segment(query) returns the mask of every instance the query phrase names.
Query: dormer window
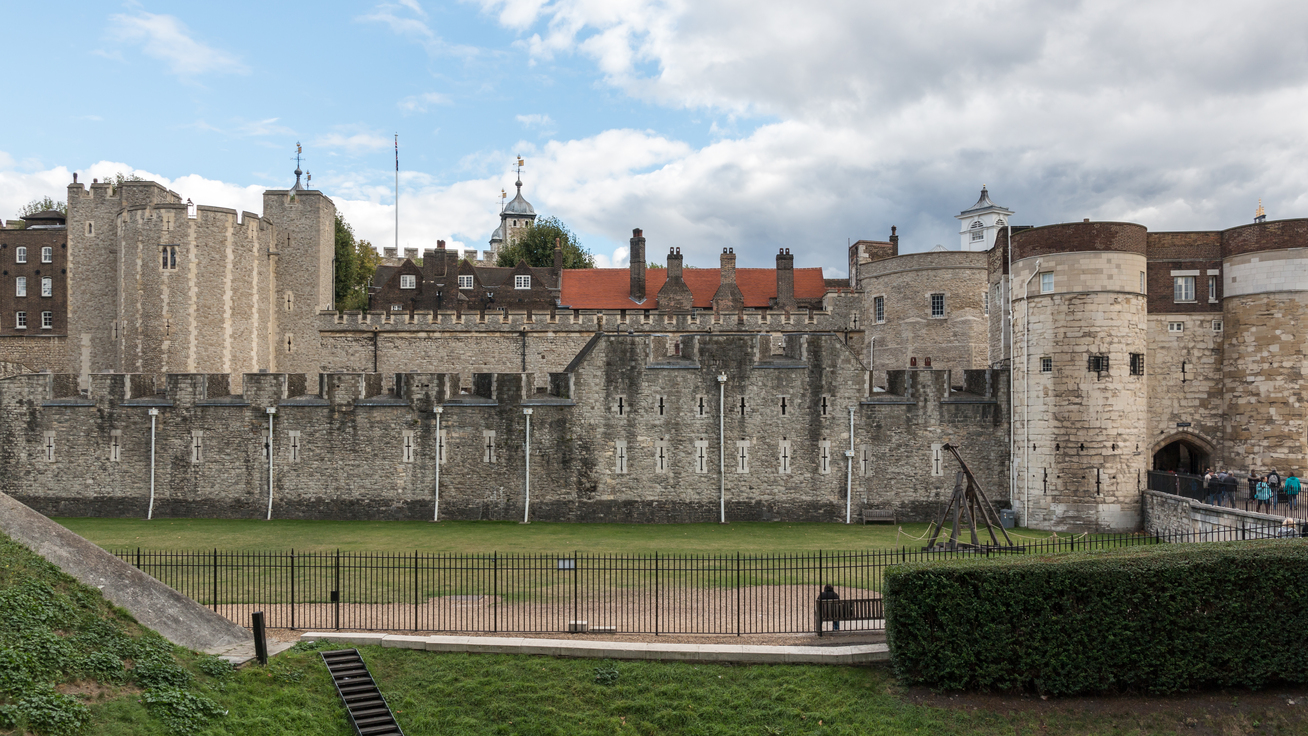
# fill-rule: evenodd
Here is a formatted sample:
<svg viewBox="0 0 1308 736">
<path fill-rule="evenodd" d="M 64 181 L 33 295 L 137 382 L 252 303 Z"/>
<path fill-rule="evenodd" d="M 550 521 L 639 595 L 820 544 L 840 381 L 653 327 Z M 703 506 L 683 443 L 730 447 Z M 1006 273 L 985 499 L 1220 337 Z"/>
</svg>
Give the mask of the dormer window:
<svg viewBox="0 0 1308 736">
<path fill-rule="evenodd" d="M 458 275 L 458 289 L 470 289 L 474 288 L 474 277 L 471 275 Z"/>
<path fill-rule="evenodd" d="M 400 289 L 416 289 L 416 276 L 411 274 L 405 274 L 400 276 Z"/>
<path fill-rule="evenodd" d="M 531 275 L 515 275 L 515 289 L 531 289 Z"/>
<path fill-rule="evenodd" d="M 979 220 L 973 222 L 970 228 L 972 242 L 984 240 L 984 224 Z"/>
</svg>

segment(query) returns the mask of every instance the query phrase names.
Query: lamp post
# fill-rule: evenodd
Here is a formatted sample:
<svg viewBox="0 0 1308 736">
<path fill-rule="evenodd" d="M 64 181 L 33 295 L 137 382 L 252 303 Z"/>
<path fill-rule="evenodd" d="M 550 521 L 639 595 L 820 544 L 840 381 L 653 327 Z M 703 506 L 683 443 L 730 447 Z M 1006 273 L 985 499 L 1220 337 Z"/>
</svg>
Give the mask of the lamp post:
<svg viewBox="0 0 1308 736">
<path fill-rule="evenodd" d="M 529 523 L 530 489 L 530 438 L 531 416 L 534 410 L 530 408 L 524 408 L 523 413 L 525 417 L 526 424 L 525 443 L 525 492 L 524 515 L 523 524 Z"/>
<path fill-rule="evenodd" d="M 266 408 L 269 423 L 267 443 L 266 443 L 268 458 L 268 500 L 266 520 L 271 520 L 271 516 L 273 500 L 273 441 L 274 419 L 277 409 L 274 405 Z"/>
<path fill-rule="evenodd" d="M 151 408 L 147 411 L 151 419 L 150 472 L 150 488 L 149 505 L 146 519 L 151 521 L 155 495 L 155 467 L 156 445 L 156 419 L 159 413 L 158 408 Z"/>
<path fill-rule="evenodd" d="M 432 408 L 435 415 L 436 429 L 435 428 L 436 447 L 436 457 L 434 499 L 434 507 L 433 522 L 437 522 L 439 518 L 440 476 L 442 447 L 441 430 L 441 420 L 443 412 L 443 406 L 437 405 Z"/>
</svg>

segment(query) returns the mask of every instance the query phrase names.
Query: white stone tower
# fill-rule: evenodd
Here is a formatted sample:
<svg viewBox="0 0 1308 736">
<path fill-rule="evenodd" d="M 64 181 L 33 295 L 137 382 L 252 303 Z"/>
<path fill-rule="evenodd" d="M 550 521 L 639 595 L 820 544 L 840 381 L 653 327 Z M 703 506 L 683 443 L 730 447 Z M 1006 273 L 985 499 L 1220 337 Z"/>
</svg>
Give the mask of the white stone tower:
<svg viewBox="0 0 1308 736">
<path fill-rule="evenodd" d="M 489 248 L 494 256 L 498 256 L 501 251 L 512 246 L 524 231 L 533 224 L 537 216 L 532 206 L 521 194 L 522 183 L 521 178 L 521 169 L 524 161 L 519 157 L 517 167 L 516 196 L 504 206 L 500 214 L 501 222 L 489 239 Z"/>
<path fill-rule="evenodd" d="M 1015 212 L 994 204 L 989 197 L 987 188 L 983 185 L 979 199 L 974 205 L 955 216 L 961 221 L 960 236 L 961 251 L 985 252 L 994 246 L 996 235 L 999 230 L 1007 225 L 1009 219 Z"/>
</svg>

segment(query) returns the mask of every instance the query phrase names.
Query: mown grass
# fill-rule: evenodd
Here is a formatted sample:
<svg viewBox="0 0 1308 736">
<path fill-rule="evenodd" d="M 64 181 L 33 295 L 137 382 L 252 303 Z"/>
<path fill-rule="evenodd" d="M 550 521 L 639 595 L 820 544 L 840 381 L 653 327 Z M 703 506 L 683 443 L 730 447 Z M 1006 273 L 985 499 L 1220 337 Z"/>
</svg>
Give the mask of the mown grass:
<svg viewBox="0 0 1308 736">
<path fill-rule="evenodd" d="M 511 522 L 451 521 L 447 522 L 178 519 L 153 519 L 64 518 L 55 521 L 105 548 L 182 549 L 340 551 L 452 553 L 591 553 L 654 554 L 792 553 L 825 550 L 846 550 L 920 548 L 929 525 L 924 523 L 863 525 L 822 523 L 753 522 L 681 524 L 590 524 L 535 522 L 527 526 Z M 1048 532 L 1016 529 L 1028 541 L 1050 537 Z"/>
</svg>

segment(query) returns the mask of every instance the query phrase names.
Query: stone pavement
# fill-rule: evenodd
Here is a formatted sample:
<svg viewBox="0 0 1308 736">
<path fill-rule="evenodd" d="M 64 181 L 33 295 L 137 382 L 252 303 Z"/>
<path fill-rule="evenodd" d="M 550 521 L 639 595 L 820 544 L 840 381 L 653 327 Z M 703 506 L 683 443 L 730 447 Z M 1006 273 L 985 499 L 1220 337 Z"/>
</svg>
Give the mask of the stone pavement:
<svg viewBox="0 0 1308 736">
<path fill-rule="evenodd" d="M 207 654 L 214 655 L 229 662 L 234 666 L 240 666 L 255 659 L 255 650 L 253 640 L 225 647 L 217 647 L 205 650 Z M 273 656 L 287 650 L 293 646 L 296 642 L 288 642 L 268 640 L 267 645 L 269 658 Z"/>
<path fill-rule="evenodd" d="M 714 663 L 854 665 L 889 661 L 888 644 L 879 643 L 844 646 L 776 646 L 666 643 L 520 638 L 512 637 L 412 636 L 376 633 L 312 632 L 301 634 L 301 641 L 325 641 L 353 646 L 376 646 L 445 652 L 528 654 L 567 657 L 635 660 L 694 661 Z"/>
</svg>

